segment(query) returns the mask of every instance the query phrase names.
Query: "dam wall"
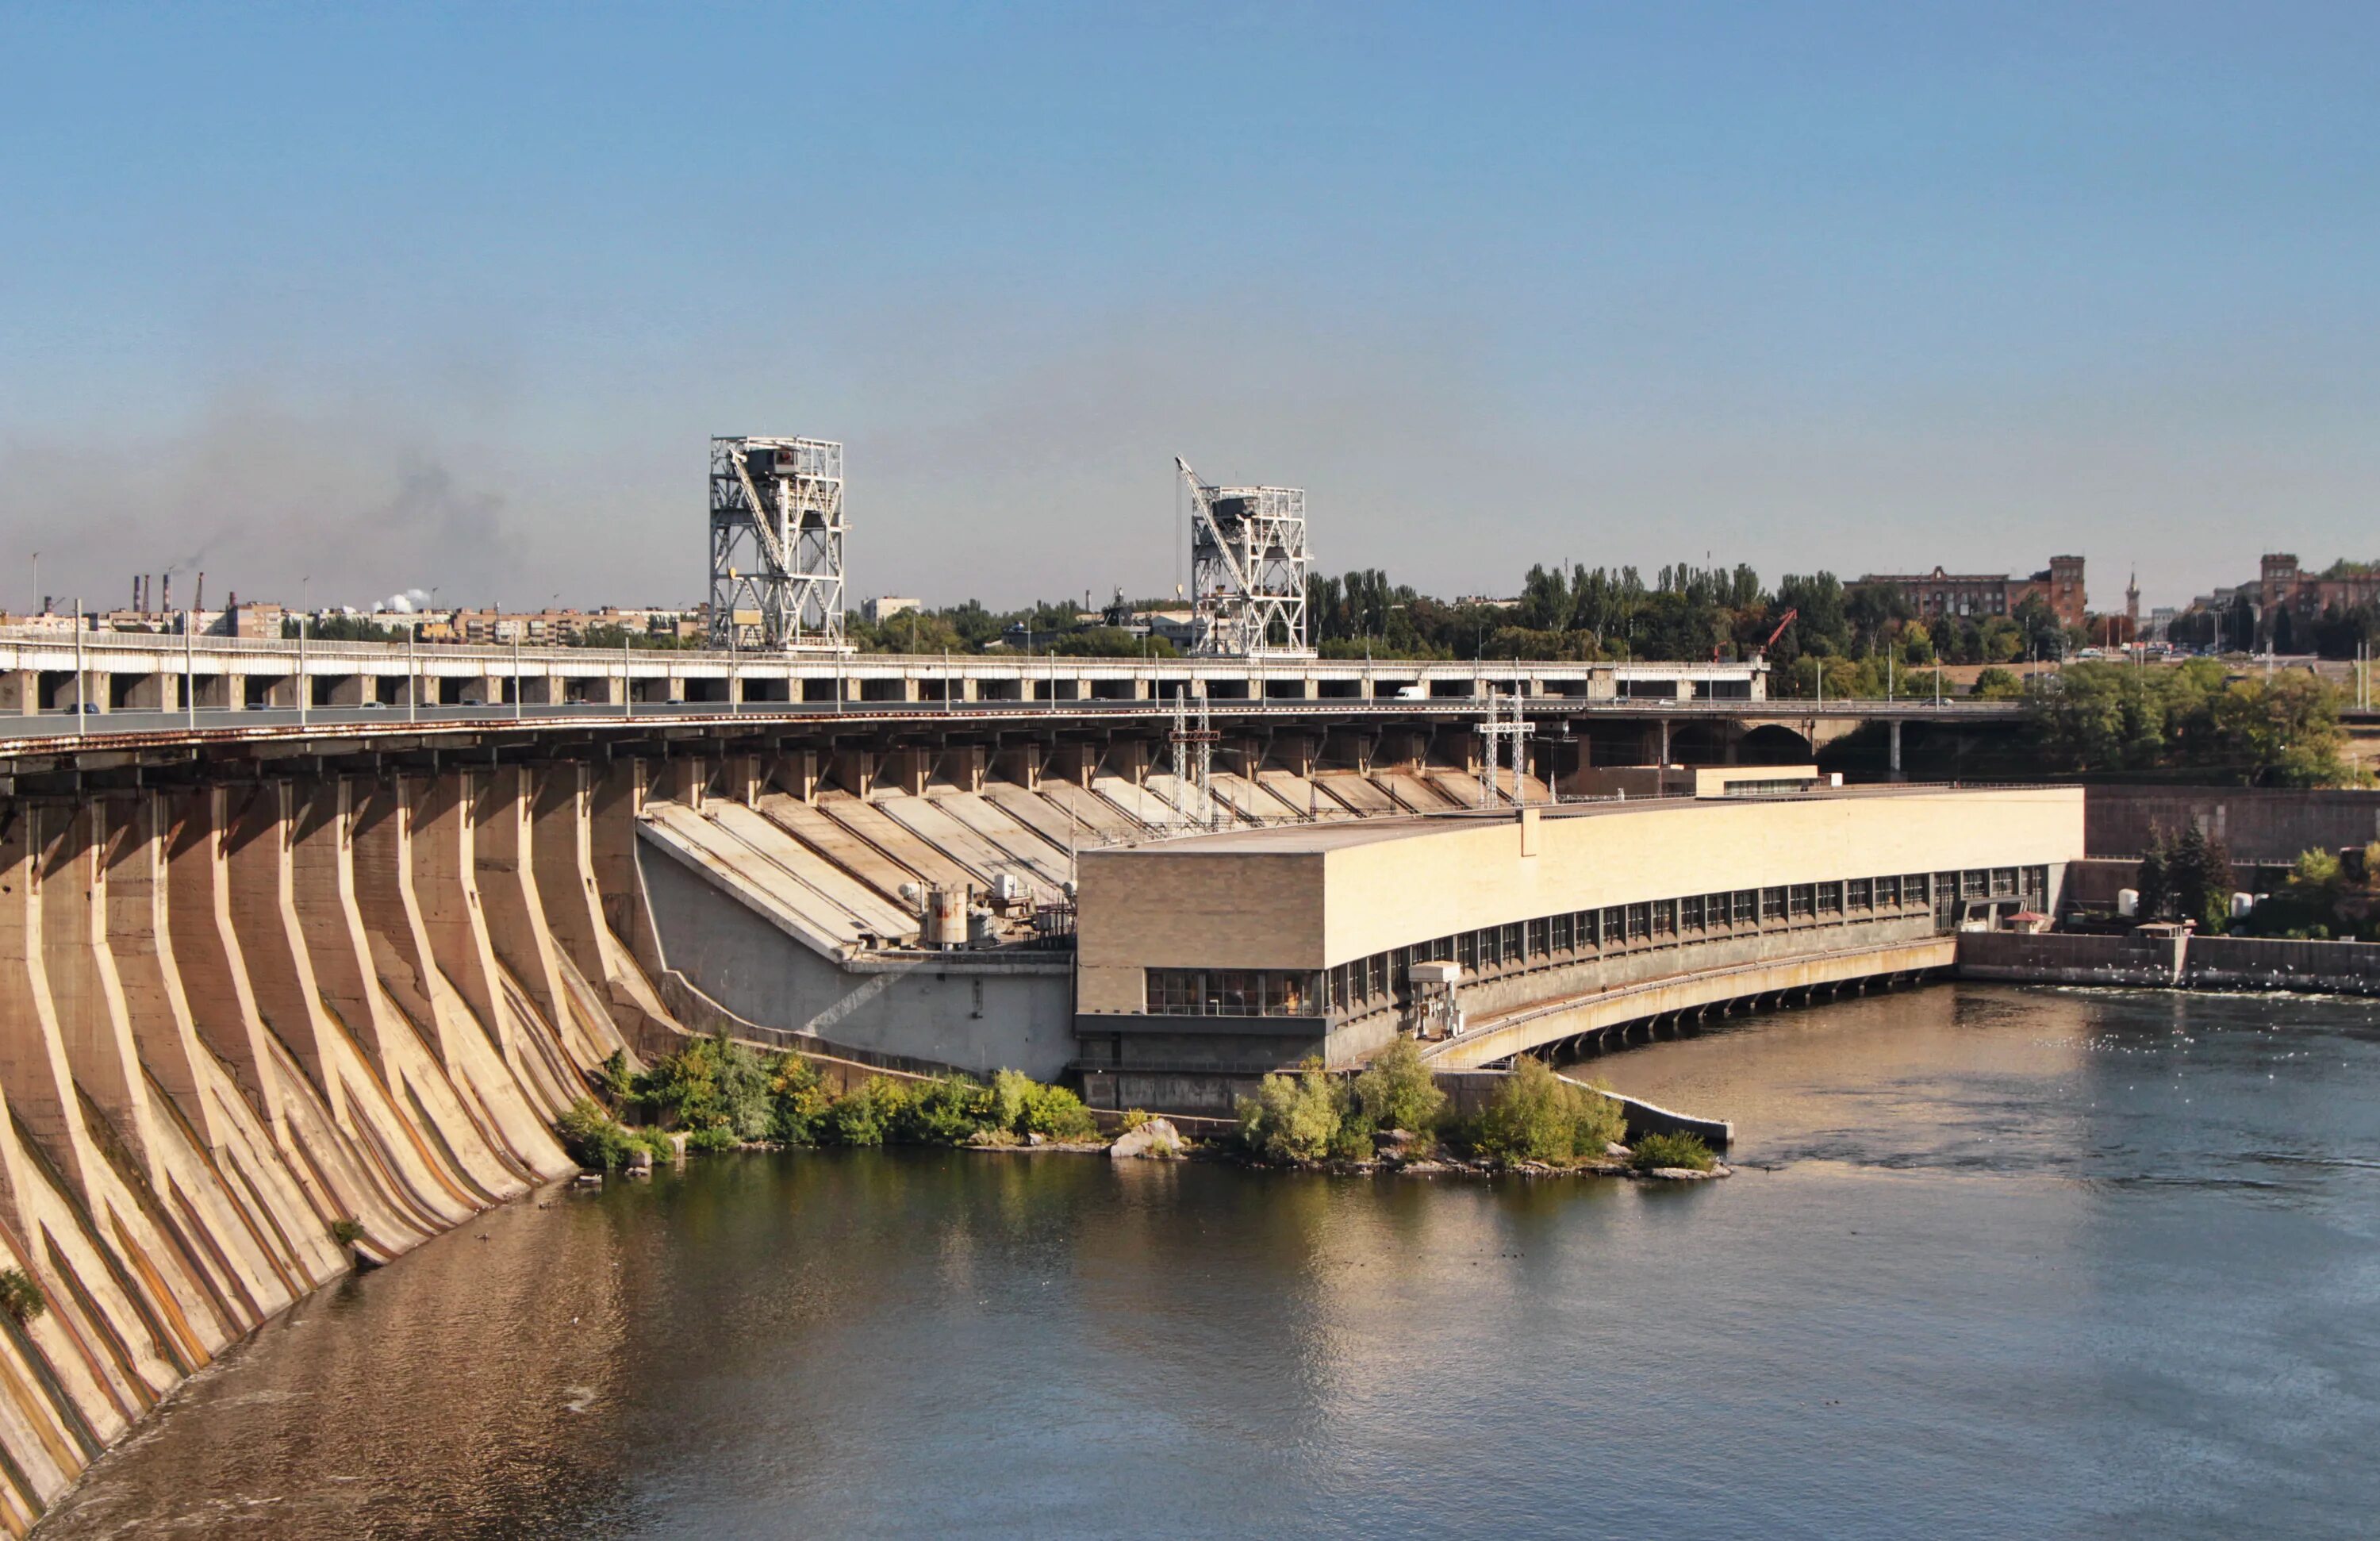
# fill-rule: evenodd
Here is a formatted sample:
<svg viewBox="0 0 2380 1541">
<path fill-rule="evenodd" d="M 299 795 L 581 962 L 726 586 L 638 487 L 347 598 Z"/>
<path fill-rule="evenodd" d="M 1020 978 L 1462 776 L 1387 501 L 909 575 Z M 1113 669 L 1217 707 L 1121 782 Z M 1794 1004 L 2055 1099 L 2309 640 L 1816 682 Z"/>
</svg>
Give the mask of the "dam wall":
<svg viewBox="0 0 2380 1541">
<path fill-rule="evenodd" d="M 385 1263 L 479 1212 L 575 1170 L 550 1130 L 595 1062 L 675 1031 L 650 982 L 603 919 L 592 863 L 595 799 L 587 766 L 447 769 L 432 774 L 310 775 L 61 797 L 0 797 L 0 1086 L 9 1116 L 0 1134 L 0 1265 L 38 1293 L 39 1309 L 0 1314 L 0 1530 L 21 1535 L 79 1473 L 180 1382 L 305 1294 L 360 1264 Z"/>
</svg>

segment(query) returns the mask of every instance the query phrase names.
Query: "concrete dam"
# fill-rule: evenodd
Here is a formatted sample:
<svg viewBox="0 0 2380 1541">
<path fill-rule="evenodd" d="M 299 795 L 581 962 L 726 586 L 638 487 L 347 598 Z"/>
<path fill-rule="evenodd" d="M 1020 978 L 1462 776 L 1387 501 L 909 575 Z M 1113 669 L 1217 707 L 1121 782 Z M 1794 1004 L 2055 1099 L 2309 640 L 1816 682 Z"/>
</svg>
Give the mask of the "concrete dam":
<svg viewBox="0 0 2380 1541">
<path fill-rule="evenodd" d="M 1772 713 L 1754 698 L 1723 721 L 1684 684 L 1653 702 L 1538 688 L 1504 698 L 1541 735 L 1523 752 L 1482 728 L 1488 689 L 1406 699 L 1249 691 L 1189 735 L 1160 677 L 1136 701 L 1102 702 L 1078 682 L 1015 705 L 909 699 L 749 712 L 470 713 L 402 723 L 370 709 L 291 724 L 279 713 L 117 711 L 64 736 L 46 720 L 0 747 L 0 1273 L 20 1275 L 40 1308 L 0 1313 L 0 1526 L 20 1535 L 95 1456 L 221 1351 L 357 1262 L 378 1264 L 572 1169 L 550 1128 L 610 1054 L 638 1062 L 693 1031 L 724 1031 L 864 1071 L 1016 1070 L 1080 1082 L 1095 1105 L 1227 1109 L 1232 1088 L 1309 1052 L 1354 1064 L 1415 1006 L 1384 929 L 1367 923 L 1276 960 L 1233 956 L 1244 939 L 1200 928 L 1213 899 L 1152 868 L 1090 880 L 1099 860 L 1201 849 L 1240 866 L 1274 857 L 1232 845 L 1377 829 L 1378 853 L 1406 846 L 1391 831 L 1546 829 L 1563 851 L 1581 780 L 1614 734 L 1667 741 L 1670 711 L 1707 736 L 1720 759 Z M 1498 1033 L 1438 1044 L 1448 1065 L 1483 1064 L 1548 1039 L 1506 1019 L 1533 995 L 1524 976 L 1581 990 L 1603 953 L 1642 977 L 1683 965 L 1680 913 L 1628 873 L 1629 894 L 1571 883 L 1560 904 L 1611 921 L 1532 929 L 1544 892 L 1488 904 L 1497 940 L 1455 940 Z M 2049 883 L 2057 832 L 1968 840 L 1949 890 Z M 1924 892 L 1901 885 L 1859 934 L 1902 948 L 1937 931 L 1939 882 Z M 1784 940 L 1821 919 L 1780 868 L 1731 876 L 1777 889 L 1770 957 L 1828 939 Z M 1818 829 L 1807 876 L 1915 858 Z M 1743 782 L 1809 795 L 1808 774 L 1746 767 Z M 1482 881 L 1533 882 L 1485 861 Z M 1098 936 L 1096 986 L 1078 965 Z"/>
</svg>

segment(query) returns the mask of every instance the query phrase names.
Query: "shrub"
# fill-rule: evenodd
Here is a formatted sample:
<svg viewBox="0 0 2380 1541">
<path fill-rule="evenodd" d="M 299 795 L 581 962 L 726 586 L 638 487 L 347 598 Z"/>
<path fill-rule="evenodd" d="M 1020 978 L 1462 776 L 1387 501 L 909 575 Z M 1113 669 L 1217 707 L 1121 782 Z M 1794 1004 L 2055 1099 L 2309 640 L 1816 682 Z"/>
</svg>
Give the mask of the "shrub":
<svg viewBox="0 0 2380 1541">
<path fill-rule="evenodd" d="M 1339 1119 L 1328 1145 L 1328 1154 L 1333 1159 L 1351 1161 L 1367 1159 L 1374 1155 L 1373 1126 L 1344 1094 L 1343 1089 L 1334 1087 L 1339 1106 Z"/>
<path fill-rule="evenodd" d="M 2338 855 L 2328 850 L 2316 848 L 2304 851 L 2296 858 L 2289 881 L 2293 885 L 2326 894 L 2340 884 L 2342 878 L 2342 865 Z"/>
<path fill-rule="evenodd" d="M 771 1111 L 770 1137 L 789 1144 L 804 1144 L 817 1140 L 820 1122 L 832 1100 L 817 1068 L 797 1054 L 788 1053 L 778 1056 L 770 1066 L 771 1077 L 769 1086 Z"/>
<path fill-rule="evenodd" d="M 726 1129 L 737 1141 L 767 1138 L 775 1120 L 771 1094 L 772 1072 L 758 1052 L 722 1035 L 693 1039 L 676 1052 L 663 1058 L 634 1081 L 635 1100 L 640 1110 L 664 1126 L 683 1128 L 691 1133 L 712 1128 Z"/>
<path fill-rule="evenodd" d="M 636 1076 L 626 1068 L 626 1058 L 624 1050 L 614 1050 L 605 1060 L 592 1077 L 598 1089 L 611 1098 L 614 1106 L 624 1105 L 636 1096 Z"/>
<path fill-rule="evenodd" d="M 1019 1134 L 1039 1134 L 1052 1140 L 1081 1141 L 1096 1138 L 1098 1131 L 1097 1122 L 1076 1093 L 1062 1086 L 1035 1084 L 1014 1129 Z"/>
<path fill-rule="evenodd" d="M 686 1134 L 686 1146 L 689 1151 L 717 1153 L 739 1148 L 743 1143 L 732 1127 L 722 1123 L 704 1125 Z"/>
<path fill-rule="evenodd" d="M 873 1147 L 884 1144 L 905 1100 L 899 1089 L 884 1077 L 871 1077 L 860 1086 L 832 1101 L 818 1122 L 820 1136 L 828 1144 L 854 1147 Z"/>
<path fill-rule="evenodd" d="M 1238 1100 L 1241 1136 L 1248 1150 L 1265 1159 L 1282 1162 L 1318 1159 L 1328 1154 L 1342 1122 L 1339 1090 L 1318 1064 L 1311 1063 L 1295 1075 L 1267 1074 L 1260 1083 L 1257 1096 Z"/>
<path fill-rule="evenodd" d="M 1153 1115 L 1142 1109 L 1135 1108 L 1125 1111 L 1121 1115 L 1120 1133 L 1129 1133 L 1135 1131 L 1150 1121 Z"/>
<path fill-rule="evenodd" d="M 1976 698 L 1992 700 L 2008 700 L 2022 698 L 2023 684 L 2020 676 L 2006 668 L 1989 667 L 1979 671 L 1970 692 Z"/>
<path fill-rule="evenodd" d="M 980 1129 L 989 1125 L 996 1108 L 990 1089 L 965 1076 L 951 1074 L 929 1083 L 908 1086 L 887 1136 L 903 1144 L 955 1145 L 965 1143 Z"/>
<path fill-rule="evenodd" d="M 1446 1100 L 1414 1040 L 1401 1037 L 1378 1054 L 1354 1080 L 1352 1098 L 1368 1129 L 1398 1129 L 1425 1134 L 1435 1125 Z"/>
<path fill-rule="evenodd" d="M 566 1153 L 580 1167 L 609 1171 L 624 1166 L 631 1151 L 638 1147 L 638 1143 L 591 1098 L 581 1097 L 555 1121 L 554 1131 Z"/>
<path fill-rule="evenodd" d="M 24 1269 L 12 1267 L 0 1270 L 0 1308 L 20 1324 L 30 1322 L 46 1311 L 46 1297 L 39 1283 Z"/>
<path fill-rule="evenodd" d="M 1012 1070 L 1002 1069 L 995 1074 L 990 1088 L 991 1104 L 989 1118 L 992 1127 L 1014 1132 L 1020 1132 L 1027 1105 L 1033 1098 L 1038 1085 L 1029 1077 Z"/>
<path fill-rule="evenodd" d="M 1540 1061 L 1524 1055 L 1493 1094 L 1472 1132 L 1471 1143 L 1478 1154 L 1504 1162 L 1535 1161 L 1561 1166 L 1601 1155 L 1605 1146 L 1624 1134 L 1624 1115 L 1618 1101 L 1563 1079 Z"/>
<path fill-rule="evenodd" d="M 1714 1154 L 1703 1139 L 1689 1132 L 1650 1134 L 1640 1137 L 1632 1148 L 1633 1163 L 1638 1171 L 1649 1171 L 1660 1168 L 1682 1168 L 1696 1171 L 1710 1171 L 1715 1163 Z"/>
<path fill-rule="evenodd" d="M 358 1220 L 350 1217 L 342 1217 L 333 1220 L 328 1230 L 333 1240 L 343 1247 L 351 1246 L 361 1240 L 365 1232 L 363 1225 Z"/>
</svg>

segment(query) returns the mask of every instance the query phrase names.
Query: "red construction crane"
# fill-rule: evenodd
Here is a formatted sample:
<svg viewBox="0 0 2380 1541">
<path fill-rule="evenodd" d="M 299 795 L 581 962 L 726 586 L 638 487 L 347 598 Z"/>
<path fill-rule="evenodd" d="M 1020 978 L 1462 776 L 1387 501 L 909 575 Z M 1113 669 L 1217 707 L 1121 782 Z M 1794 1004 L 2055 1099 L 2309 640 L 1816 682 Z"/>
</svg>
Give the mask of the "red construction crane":
<svg viewBox="0 0 2380 1541">
<path fill-rule="evenodd" d="M 1798 617 L 1798 608 L 1789 607 L 1784 613 L 1778 624 L 1763 643 L 1752 649 L 1752 657 L 1755 661 L 1765 656 L 1766 652 Z M 1714 661 L 1718 661 L 1721 650 L 1720 647 L 1714 647 Z"/>
</svg>

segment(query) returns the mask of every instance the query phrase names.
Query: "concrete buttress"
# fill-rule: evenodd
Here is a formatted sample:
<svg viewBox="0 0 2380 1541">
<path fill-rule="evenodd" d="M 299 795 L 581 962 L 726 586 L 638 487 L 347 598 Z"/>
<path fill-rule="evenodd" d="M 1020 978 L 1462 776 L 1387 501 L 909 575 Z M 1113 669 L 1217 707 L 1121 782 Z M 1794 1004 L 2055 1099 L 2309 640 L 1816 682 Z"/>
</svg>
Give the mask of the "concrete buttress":
<svg viewBox="0 0 2380 1541">
<path fill-rule="evenodd" d="M 415 811 L 411 830 L 412 879 L 419 910 L 434 960 L 507 1062 L 516 1062 L 516 1021 L 502 997 L 501 981 L 477 879 L 475 845 L 477 772 L 460 770 L 418 785 L 412 795 Z"/>
<path fill-rule="evenodd" d="M 382 1076 L 392 1074 L 393 1038 L 407 1031 L 382 993 L 357 899 L 353 851 L 355 784 L 345 778 L 316 783 L 295 805 L 291 856 L 296 911 L 322 998 L 335 1013 Z"/>
<path fill-rule="evenodd" d="M 552 935 L 588 980 L 601 984 L 616 972 L 612 934 L 603 915 L 593 867 L 590 835 L 591 783 L 587 766 L 573 761 L 547 769 L 531 811 L 534 876 Z"/>
<path fill-rule="evenodd" d="M 193 1022 L 204 1040 L 232 1068 L 240 1089 L 271 1127 L 275 1146 L 285 1144 L 285 1116 L 278 1065 L 271 1051 L 232 916 L 229 853 L 231 831 L 230 795 L 225 787 L 210 787 L 191 795 L 168 844 L 167 877 L 171 940 Z"/>
<path fill-rule="evenodd" d="M 381 978 L 425 1033 L 440 1063 L 452 1072 L 459 1062 L 461 1031 L 477 1029 L 468 1023 L 469 1010 L 439 967 L 412 878 L 416 783 L 400 778 L 375 787 L 357 810 L 353 863 L 357 901 Z"/>
<path fill-rule="evenodd" d="M 9 1109 L 72 1181 L 77 1181 L 83 1163 L 95 1159 L 80 1123 L 50 997 L 44 960 L 40 855 L 46 820 L 57 820 L 56 811 L 21 804 L 8 815 L 0 815 L 0 1089 Z M 26 1233 L 31 1193 L 39 1182 L 27 1168 L 11 1131 L 0 1126 L 0 1204 L 14 1232 Z"/>
<path fill-rule="evenodd" d="M 346 1090 L 335 1050 L 336 1028 L 326 1012 L 297 911 L 293 856 L 295 798 L 289 783 L 275 782 L 256 785 L 233 822 L 228 849 L 231 918 L 247 963 L 256 1006 L 269 1030 L 277 1037 L 322 1096 L 334 1125 L 347 1127 Z"/>
<path fill-rule="evenodd" d="M 207 1093 L 201 1076 L 204 1055 L 172 943 L 169 915 L 166 850 L 171 814 L 161 794 L 141 791 L 109 804 L 114 825 L 106 885 L 107 943 L 115 962 L 140 1059 L 208 1151 L 222 1151 L 227 1136 L 224 1112 Z"/>
<path fill-rule="evenodd" d="M 107 821 L 105 806 L 94 800 L 81 803 L 51 843 L 42 876 L 44 951 L 51 998 L 72 1079 L 91 1100 L 153 1185 L 163 1187 L 148 1084 L 135 1046 L 128 1002 L 107 940 Z"/>
<path fill-rule="evenodd" d="M 567 1039 L 572 1023 L 572 1001 L 538 890 L 531 821 L 531 773 L 525 767 L 502 767 L 487 777 L 477 796 L 474 830 L 474 867 L 486 914 L 489 936 L 496 953 L 552 1026 Z"/>
</svg>

